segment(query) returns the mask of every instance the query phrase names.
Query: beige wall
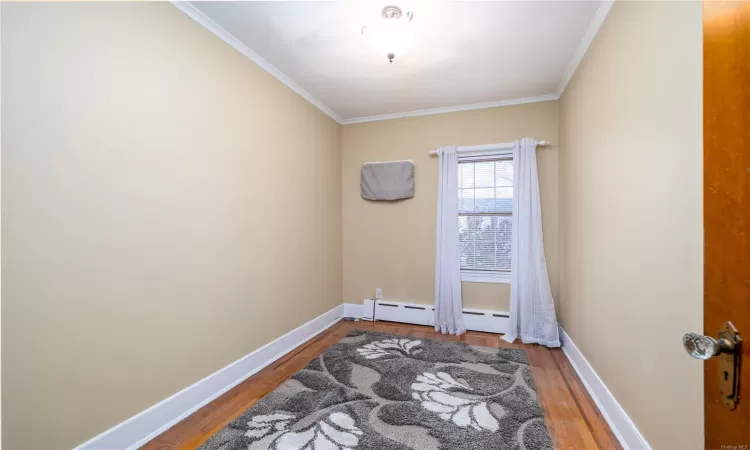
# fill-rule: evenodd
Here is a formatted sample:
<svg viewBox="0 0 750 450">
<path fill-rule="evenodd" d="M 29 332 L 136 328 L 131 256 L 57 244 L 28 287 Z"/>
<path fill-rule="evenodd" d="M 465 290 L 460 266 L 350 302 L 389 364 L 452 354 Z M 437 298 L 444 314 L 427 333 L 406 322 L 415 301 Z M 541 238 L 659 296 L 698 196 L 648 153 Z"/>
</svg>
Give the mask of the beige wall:
<svg viewBox="0 0 750 450">
<path fill-rule="evenodd" d="M 560 205 L 558 201 L 558 147 L 538 149 L 546 253 L 552 288 L 564 327 L 655 449 L 698 448 L 702 445 L 702 365 L 687 358 L 679 344 L 682 332 L 701 329 L 702 296 L 700 3 L 617 2 L 560 102 L 550 102 L 343 126 L 338 125 L 169 4 L 2 4 L 2 232 L 3 236 L 2 337 L 3 445 L 13 449 L 64 448 L 79 444 L 344 301 L 357 303 L 381 287 L 387 299 L 423 303 L 433 302 L 437 161 L 426 153 L 442 144 L 470 145 L 509 141 L 526 135 L 559 143 Z M 416 198 L 398 203 L 367 203 L 359 195 L 359 168 L 364 161 L 413 159 L 416 166 Z M 463 283 L 466 307 L 508 310 L 508 285 Z"/>
<path fill-rule="evenodd" d="M 358 303 L 374 295 L 375 288 L 383 288 L 384 299 L 420 303 L 432 303 L 434 298 L 435 228 L 437 196 L 437 158 L 427 156 L 429 151 L 443 145 L 476 145 L 511 141 L 526 135 L 558 143 L 558 105 L 555 101 L 462 112 L 391 120 L 343 126 L 342 131 L 342 185 L 343 219 L 344 302 Z M 398 202 L 369 202 L 360 197 L 360 166 L 367 161 L 399 160 L 412 159 L 415 165 L 415 198 Z M 544 240 L 553 295 L 557 294 L 558 278 L 557 250 L 558 242 L 558 152 L 556 146 L 537 149 L 542 203 Z M 463 283 L 464 307 L 509 310 L 509 284 Z"/>
<path fill-rule="evenodd" d="M 3 448 L 16 449 L 70 448 L 122 421 L 341 303 L 341 185 L 339 125 L 168 3 L 2 4 L 2 240 Z"/>
<path fill-rule="evenodd" d="M 655 450 L 703 448 L 703 403 L 702 364 L 688 357 L 680 345 L 683 332 L 702 330 L 702 47 L 701 2 L 617 2 L 561 99 L 560 153 L 561 175 L 561 318 L 565 329 Z"/>
</svg>

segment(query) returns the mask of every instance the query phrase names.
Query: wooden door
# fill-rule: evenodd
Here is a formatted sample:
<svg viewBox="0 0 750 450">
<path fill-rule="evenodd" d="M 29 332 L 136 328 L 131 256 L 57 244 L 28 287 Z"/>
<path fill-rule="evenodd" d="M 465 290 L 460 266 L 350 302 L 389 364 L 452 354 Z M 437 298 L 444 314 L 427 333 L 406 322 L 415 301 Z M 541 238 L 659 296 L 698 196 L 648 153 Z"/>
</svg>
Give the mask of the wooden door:
<svg viewBox="0 0 750 450">
<path fill-rule="evenodd" d="M 705 362 L 705 442 L 708 449 L 750 449 L 750 1 L 728 2 L 705 0 L 703 4 L 704 74 L 704 224 L 705 232 L 704 307 L 704 335 L 716 337 L 724 322 L 732 321 L 744 339 L 741 352 L 744 363 L 740 369 L 740 397 L 734 410 L 728 410 L 718 389 L 721 375 L 717 356 Z"/>
</svg>

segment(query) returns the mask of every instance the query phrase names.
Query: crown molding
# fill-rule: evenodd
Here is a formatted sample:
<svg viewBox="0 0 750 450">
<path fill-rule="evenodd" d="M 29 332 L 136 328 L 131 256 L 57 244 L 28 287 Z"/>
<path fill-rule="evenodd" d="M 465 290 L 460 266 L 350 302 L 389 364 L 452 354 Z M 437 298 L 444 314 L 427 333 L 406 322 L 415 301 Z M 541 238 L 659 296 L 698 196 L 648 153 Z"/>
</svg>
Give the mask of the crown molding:
<svg viewBox="0 0 750 450">
<path fill-rule="evenodd" d="M 537 96 L 497 101 L 435 108 L 354 118 L 348 119 L 343 119 L 331 109 L 254 51 L 187 1 L 171 0 L 172 5 L 221 39 L 324 113 L 338 123 L 344 125 L 384 120 L 439 114 L 515 105 L 556 100 L 561 96 L 613 5 L 615 0 L 603 0 L 574 54 L 558 86 L 555 94 L 548 94 Z"/>
<path fill-rule="evenodd" d="M 341 122 L 344 125 L 403 118 L 430 115 L 457 112 L 523 104 L 557 100 L 559 96 L 551 94 L 537 96 L 491 102 L 479 103 L 435 108 L 420 110 L 396 113 L 346 119 Z"/>
<path fill-rule="evenodd" d="M 581 41 L 575 51 L 568 66 L 564 72 L 555 94 L 560 97 L 564 91 L 598 32 L 600 28 L 610 11 L 614 3 L 614 0 L 603 0 L 588 27 Z"/>
<path fill-rule="evenodd" d="M 338 123 L 342 123 L 342 118 L 329 108 L 301 87 L 277 68 L 244 44 L 237 38 L 204 14 L 187 1 L 171 1 L 172 5 L 194 20 L 252 61 L 265 71 L 276 78 L 281 82 Z"/>
</svg>

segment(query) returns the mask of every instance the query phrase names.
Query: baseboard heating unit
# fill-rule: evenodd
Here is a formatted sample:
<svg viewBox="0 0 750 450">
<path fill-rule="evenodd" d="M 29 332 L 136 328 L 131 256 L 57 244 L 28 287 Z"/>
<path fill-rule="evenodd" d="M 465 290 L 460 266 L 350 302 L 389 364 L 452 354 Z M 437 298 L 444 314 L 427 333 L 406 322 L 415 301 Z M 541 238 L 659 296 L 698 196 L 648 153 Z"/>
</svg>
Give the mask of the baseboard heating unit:
<svg viewBox="0 0 750 450">
<path fill-rule="evenodd" d="M 405 303 L 370 299 L 364 299 L 362 319 L 372 321 L 387 321 L 430 326 L 434 326 L 434 306 L 430 305 Z M 507 332 L 509 319 L 509 312 L 463 308 L 464 322 L 467 330 L 479 331 L 503 334 Z"/>
</svg>

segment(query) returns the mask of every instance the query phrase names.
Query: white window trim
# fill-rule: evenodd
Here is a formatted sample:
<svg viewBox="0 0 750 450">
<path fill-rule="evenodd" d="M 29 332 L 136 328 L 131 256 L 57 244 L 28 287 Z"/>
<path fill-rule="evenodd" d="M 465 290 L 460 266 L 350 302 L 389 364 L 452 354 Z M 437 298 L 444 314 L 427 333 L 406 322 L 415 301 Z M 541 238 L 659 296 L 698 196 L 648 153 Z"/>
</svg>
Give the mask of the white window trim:
<svg viewBox="0 0 750 450">
<path fill-rule="evenodd" d="M 471 161 L 472 159 L 492 157 L 496 156 L 501 157 L 513 156 L 513 145 L 504 144 L 506 145 L 492 145 L 468 147 L 457 155 L 459 162 L 464 161 Z M 484 271 L 470 270 L 461 270 L 461 282 L 482 283 L 511 284 L 511 272 Z"/>
<path fill-rule="evenodd" d="M 511 283 L 511 273 L 509 272 L 486 271 L 468 270 L 461 270 L 461 282 L 484 283 L 509 284 Z"/>
<path fill-rule="evenodd" d="M 494 146 L 489 148 L 478 150 L 465 150 L 458 153 L 458 161 L 460 162 L 464 160 L 470 161 L 475 158 L 482 158 L 498 156 L 499 157 L 513 156 L 513 148 L 505 146 Z M 476 147 L 482 147 L 481 145 Z"/>
</svg>

